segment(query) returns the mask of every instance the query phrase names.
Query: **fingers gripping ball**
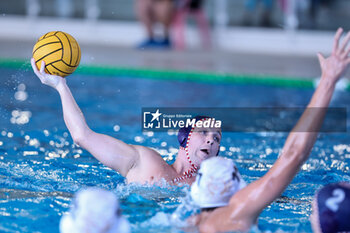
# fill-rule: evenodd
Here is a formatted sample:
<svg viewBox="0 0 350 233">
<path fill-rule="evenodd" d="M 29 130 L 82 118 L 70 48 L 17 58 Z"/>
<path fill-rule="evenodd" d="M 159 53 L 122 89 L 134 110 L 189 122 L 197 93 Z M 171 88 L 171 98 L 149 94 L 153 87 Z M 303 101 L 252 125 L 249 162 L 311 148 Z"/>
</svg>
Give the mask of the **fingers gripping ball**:
<svg viewBox="0 0 350 233">
<path fill-rule="evenodd" d="M 74 72 L 78 66 L 80 62 L 81 56 L 81 52 L 80 47 L 76 40 L 72 36 L 67 33 L 59 31 L 54 31 L 47 33 L 39 38 L 33 49 L 33 57 L 39 70 L 40 70 L 41 66 L 43 60 L 46 64 L 45 71 L 46 73 L 59 76 L 64 77 Z"/>
</svg>

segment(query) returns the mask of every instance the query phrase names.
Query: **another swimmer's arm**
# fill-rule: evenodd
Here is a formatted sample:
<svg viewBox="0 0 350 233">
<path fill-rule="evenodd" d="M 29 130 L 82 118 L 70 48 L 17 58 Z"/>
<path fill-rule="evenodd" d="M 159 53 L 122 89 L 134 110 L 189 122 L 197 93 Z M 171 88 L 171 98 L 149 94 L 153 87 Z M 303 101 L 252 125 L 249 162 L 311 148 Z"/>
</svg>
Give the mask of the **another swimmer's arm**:
<svg viewBox="0 0 350 233">
<path fill-rule="evenodd" d="M 348 43 L 350 39 L 350 33 L 348 33 L 343 43 L 339 46 L 339 39 L 342 33 L 342 29 L 338 29 L 335 38 L 332 55 L 325 59 L 322 55 L 318 54 L 320 64 L 322 72 L 321 80 L 308 106 L 299 120 L 297 124 L 289 135 L 283 148 L 281 155 L 267 174 L 260 179 L 252 183 L 232 197 L 229 204 L 235 206 L 234 211 L 240 211 L 241 216 L 243 215 L 248 219 L 256 219 L 264 208 L 279 197 L 292 180 L 297 173 L 301 166 L 307 159 L 313 146 L 322 123 L 335 88 L 336 83 L 340 78 L 350 63 L 349 53 L 350 49 L 346 49 Z"/>
<path fill-rule="evenodd" d="M 35 73 L 43 84 L 53 87 L 57 90 L 61 98 L 64 120 L 67 127 L 74 141 L 79 145 L 88 151 L 101 162 L 105 165 L 119 172 L 124 176 L 126 176 L 129 170 L 136 165 L 139 158 L 138 150 L 134 147 L 112 137 L 94 132 L 87 125 L 83 114 L 76 102 L 64 78 L 58 76 L 46 74 L 44 70 L 45 65 L 43 62 L 40 71 L 36 67 L 34 59 L 32 59 L 32 66 Z"/>
</svg>

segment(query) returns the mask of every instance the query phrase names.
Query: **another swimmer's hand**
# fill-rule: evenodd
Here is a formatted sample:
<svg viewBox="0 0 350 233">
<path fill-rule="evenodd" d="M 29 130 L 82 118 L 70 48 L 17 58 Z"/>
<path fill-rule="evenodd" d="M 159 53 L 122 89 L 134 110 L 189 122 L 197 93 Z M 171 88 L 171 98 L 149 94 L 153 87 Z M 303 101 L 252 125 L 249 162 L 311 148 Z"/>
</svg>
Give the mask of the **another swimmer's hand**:
<svg viewBox="0 0 350 233">
<path fill-rule="evenodd" d="M 333 48 L 332 53 L 328 58 L 324 58 L 324 56 L 320 53 L 318 53 L 318 57 L 320 64 L 322 72 L 322 78 L 334 82 L 334 84 L 338 81 L 346 70 L 348 66 L 350 63 L 349 53 L 350 51 L 350 47 L 348 47 L 349 42 L 350 38 L 350 32 L 348 32 L 344 40 L 341 45 L 340 47 L 339 45 L 339 41 L 341 36 L 343 32 L 343 28 L 339 28 L 336 33 L 335 35 Z"/>
<path fill-rule="evenodd" d="M 63 78 L 59 76 L 47 74 L 44 69 L 45 69 L 45 63 L 46 62 L 42 61 L 40 72 L 38 69 L 35 63 L 35 59 L 33 57 L 31 60 L 31 64 L 34 72 L 43 84 L 50 86 L 56 89 L 57 89 L 58 84 L 63 82 L 65 81 L 64 78 Z"/>
</svg>

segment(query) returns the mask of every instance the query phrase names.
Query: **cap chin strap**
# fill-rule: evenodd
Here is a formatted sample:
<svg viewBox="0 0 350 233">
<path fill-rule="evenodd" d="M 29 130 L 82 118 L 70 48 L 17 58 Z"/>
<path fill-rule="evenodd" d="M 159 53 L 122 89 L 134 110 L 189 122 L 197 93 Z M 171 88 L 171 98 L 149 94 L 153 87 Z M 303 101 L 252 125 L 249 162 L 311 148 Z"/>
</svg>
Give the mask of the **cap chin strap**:
<svg viewBox="0 0 350 233">
<path fill-rule="evenodd" d="M 185 180 L 185 179 L 193 177 L 194 174 L 196 174 L 199 168 L 199 167 L 194 164 L 193 163 L 190 158 L 188 150 L 188 147 L 191 136 L 195 127 L 192 127 L 192 128 L 187 138 L 185 150 L 187 159 L 191 166 L 187 171 L 183 173 L 183 175 L 174 179 L 173 182 L 179 182 Z M 204 118 L 200 120 L 206 120 L 210 118 L 208 118 Z"/>
</svg>

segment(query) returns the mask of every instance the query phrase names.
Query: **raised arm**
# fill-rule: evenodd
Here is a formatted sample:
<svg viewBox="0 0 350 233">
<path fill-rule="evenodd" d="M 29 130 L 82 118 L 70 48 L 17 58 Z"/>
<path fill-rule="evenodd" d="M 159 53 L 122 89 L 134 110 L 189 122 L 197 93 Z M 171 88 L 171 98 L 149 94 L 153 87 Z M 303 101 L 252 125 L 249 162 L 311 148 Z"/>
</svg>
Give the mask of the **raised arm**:
<svg viewBox="0 0 350 233">
<path fill-rule="evenodd" d="M 346 48 L 350 38 L 350 33 L 348 33 L 341 46 L 339 46 L 339 40 L 343 30 L 339 28 L 335 36 L 332 54 L 329 58 L 324 58 L 320 53 L 318 56 L 322 73 L 321 80 L 312 98 L 305 111 L 302 115 L 297 124 L 289 135 L 282 150 L 281 154 L 273 166 L 263 177 L 249 185 L 232 196 L 228 206 L 219 208 L 210 213 L 201 214 L 198 219 L 200 232 L 224 232 L 230 230 L 248 231 L 255 222 L 262 210 L 277 198 L 279 197 L 294 177 L 304 162 L 307 159 L 317 137 L 318 131 L 322 124 L 328 106 L 335 88 L 336 83 L 349 65 L 350 61 L 348 57 L 349 52 L 349 48 Z"/>
<path fill-rule="evenodd" d="M 57 90 L 60 96 L 62 104 L 64 120 L 67 127 L 75 143 L 87 150 L 97 159 L 105 165 L 121 173 L 125 177 L 130 169 L 136 165 L 139 159 L 139 154 L 137 149 L 135 146 L 129 145 L 121 141 L 106 135 L 100 134 L 93 131 L 87 125 L 83 114 L 76 102 L 67 84 L 65 79 L 59 76 L 46 74 L 44 70 L 45 64 L 43 61 L 42 63 L 40 72 L 38 69 L 33 58 L 32 58 L 31 62 L 33 70 L 42 83 L 52 87 Z"/>
<path fill-rule="evenodd" d="M 321 126 L 335 88 L 336 84 L 350 63 L 348 43 L 350 38 L 350 31 L 346 36 L 342 44 L 339 47 L 339 40 L 344 30 L 338 29 L 335 36 L 333 50 L 330 57 L 324 58 L 320 53 L 318 56 L 322 73 L 321 80 L 306 109 L 288 137 L 283 148 L 280 156 L 271 169 L 260 179 L 251 184 L 231 198 L 230 204 L 235 206 L 236 212 L 241 207 L 246 209 L 242 212 L 249 219 L 256 219 L 264 208 L 279 197 L 292 180 L 299 170 L 302 164 L 306 161 L 315 142 L 319 130 Z"/>
</svg>

